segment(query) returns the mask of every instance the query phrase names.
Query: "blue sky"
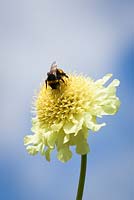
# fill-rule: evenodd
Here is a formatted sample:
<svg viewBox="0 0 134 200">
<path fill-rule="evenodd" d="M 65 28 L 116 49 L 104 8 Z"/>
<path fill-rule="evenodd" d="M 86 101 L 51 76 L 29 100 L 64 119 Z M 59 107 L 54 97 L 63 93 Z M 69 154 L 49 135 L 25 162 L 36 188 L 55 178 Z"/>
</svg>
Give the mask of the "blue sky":
<svg viewBox="0 0 134 200">
<path fill-rule="evenodd" d="M 0 143 L 0 199 L 7 200 L 38 200 L 62 200 L 75 199 L 79 174 L 80 158 L 78 155 L 74 154 L 71 160 L 65 164 L 60 163 L 56 158 L 56 152 L 53 153 L 51 162 L 49 163 L 40 155 L 33 157 L 28 155 L 23 144 L 23 137 L 28 134 L 31 134 L 31 108 L 32 98 L 38 88 L 40 83 L 45 77 L 51 63 L 56 60 L 61 68 L 68 72 L 74 71 L 85 74 L 97 79 L 108 73 L 113 73 L 113 77 L 119 79 L 121 83 L 117 93 L 121 101 L 121 107 L 117 115 L 104 117 L 103 120 L 108 124 L 96 134 L 90 134 L 89 141 L 91 151 L 88 157 L 87 175 L 84 196 L 83 200 L 93 199 L 94 200 L 102 199 L 107 200 L 132 200 L 133 168 L 133 115 L 132 108 L 134 107 L 133 86 L 134 82 L 133 78 L 132 37 L 132 21 L 133 17 L 132 8 L 132 1 L 109 1 L 104 0 L 84 1 L 72 1 L 24 0 L 25 1 L 11 0 L 0 1 L 0 86 L 1 96 L 0 100 L 1 118 L 0 132 L 1 136 Z"/>
</svg>

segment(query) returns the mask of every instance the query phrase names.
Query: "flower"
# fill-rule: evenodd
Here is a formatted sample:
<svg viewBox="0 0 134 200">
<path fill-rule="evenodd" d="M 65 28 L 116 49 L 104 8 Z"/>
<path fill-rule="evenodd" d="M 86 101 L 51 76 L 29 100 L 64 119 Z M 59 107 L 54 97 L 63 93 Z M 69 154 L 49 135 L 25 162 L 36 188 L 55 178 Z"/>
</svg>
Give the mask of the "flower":
<svg viewBox="0 0 134 200">
<path fill-rule="evenodd" d="M 119 86 L 119 80 L 115 79 L 107 86 L 103 85 L 112 77 L 112 74 L 106 74 L 103 78 L 96 81 L 92 80 L 91 78 L 80 75 L 69 75 L 69 78 L 64 78 L 65 82 L 61 82 L 59 89 L 52 89 L 48 85 L 47 89 L 44 83 L 42 85 L 35 101 L 35 105 L 36 115 L 32 120 L 32 129 L 31 129 L 34 134 L 32 135 L 25 136 L 24 140 L 24 144 L 27 145 L 27 150 L 29 154 L 34 155 L 39 152 L 46 157 L 47 160 L 50 161 L 50 155 L 52 151 L 56 148 L 58 153 L 57 157 L 60 161 L 65 162 L 69 160 L 72 156 L 72 153 L 70 149 L 71 145 L 76 147 L 76 152 L 81 155 L 87 154 L 90 150 L 87 142 L 89 130 L 91 130 L 94 132 L 98 131 L 101 127 L 105 126 L 105 123 L 100 124 L 97 122 L 97 118 L 100 118 L 104 115 L 114 115 L 118 111 L 120 104 L 119 98 L 116 95 L 116 87 Z"/>
</svg>

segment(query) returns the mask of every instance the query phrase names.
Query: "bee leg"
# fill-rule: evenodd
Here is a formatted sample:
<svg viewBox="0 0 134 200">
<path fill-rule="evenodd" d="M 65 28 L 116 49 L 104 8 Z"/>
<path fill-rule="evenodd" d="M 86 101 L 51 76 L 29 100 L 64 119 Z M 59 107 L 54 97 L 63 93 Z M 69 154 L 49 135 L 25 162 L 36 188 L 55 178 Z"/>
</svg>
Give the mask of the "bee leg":
<svg viewBox="0 0 134 200">
<path fill-rule="evenodd" d="M 61 75 L 67 77 L 65 78 L 69 78 L 66 73 L 62 73 Z"/>
<path fill-rule="evenodd" d="M 65 74 L 63 75 L 67 78 L 70 78 Z"/>
<path fill-rule="evenodd" d="M 46 88 L 47 90 L 47 80 L 45 80 Z"/>
<path fill-rule="evenodd" d="M 61 78 L 62 82 L 66 85 L 67 85 L 65 81 L 63 81 L 65 80 Z"/>
<path fill-rule="evenodd" d="M 65 83 L 64 79 L 61 78 L 62 82 Z"/>
</svg>

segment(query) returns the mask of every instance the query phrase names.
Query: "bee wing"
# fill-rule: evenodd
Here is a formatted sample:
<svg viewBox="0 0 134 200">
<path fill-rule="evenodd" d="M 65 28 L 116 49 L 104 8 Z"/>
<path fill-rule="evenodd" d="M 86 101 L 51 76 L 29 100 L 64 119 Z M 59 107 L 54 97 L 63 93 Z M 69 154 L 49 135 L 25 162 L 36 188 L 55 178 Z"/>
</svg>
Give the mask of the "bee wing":
<svg viewBox="0 0 134 200">
<path fill-rule="evenodd" d="M 56 65 L 56 61 L 54 61 L 51 65 L 51 67 L 54 65 Z"/>
<path fill-rule="evenodd" d="M 56 73 L 57 65 L 55 60 L 51 65 L 50 71 L 52 72 L 50 73 Z"/>
</svg>

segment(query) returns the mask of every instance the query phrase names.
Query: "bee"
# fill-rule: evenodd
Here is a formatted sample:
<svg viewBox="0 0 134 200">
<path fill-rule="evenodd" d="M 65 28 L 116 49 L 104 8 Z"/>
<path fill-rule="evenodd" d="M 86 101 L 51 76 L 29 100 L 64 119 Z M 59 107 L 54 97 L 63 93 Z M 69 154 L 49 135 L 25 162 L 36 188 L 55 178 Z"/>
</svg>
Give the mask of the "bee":
<svg viewBox="0 0 134 200">
<path fill-rule="evenodd" d="M 55 61 L 54 61 L 51 66 L 50 70 L 47 74 L 47 79 L 45 81 L 46 85 L 46 89 L 48 84 L 52 89 L 57 89 L 60 85 L 61 80 L 64 84 L 65 82 L 63 78 L 64 77 L 69 78 L 65 72 L 61 69 L 57 68 L 57 65 Z"/>
</svg>

